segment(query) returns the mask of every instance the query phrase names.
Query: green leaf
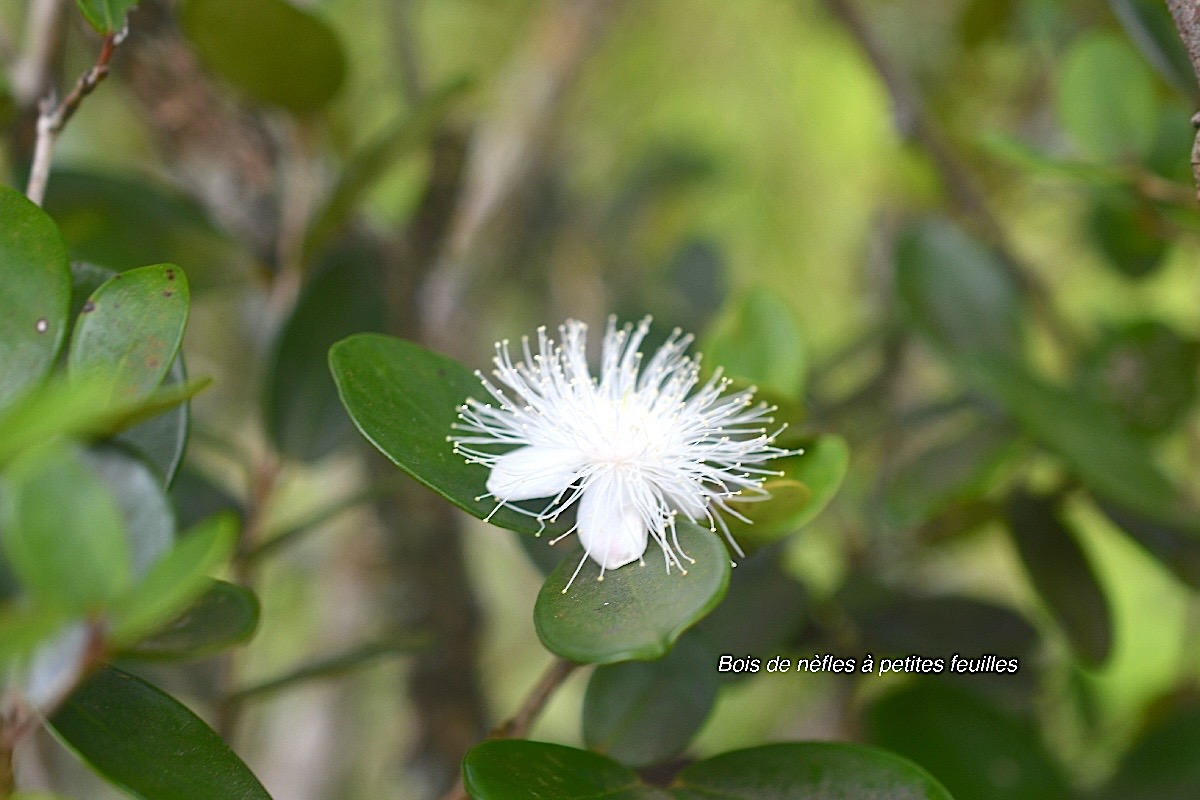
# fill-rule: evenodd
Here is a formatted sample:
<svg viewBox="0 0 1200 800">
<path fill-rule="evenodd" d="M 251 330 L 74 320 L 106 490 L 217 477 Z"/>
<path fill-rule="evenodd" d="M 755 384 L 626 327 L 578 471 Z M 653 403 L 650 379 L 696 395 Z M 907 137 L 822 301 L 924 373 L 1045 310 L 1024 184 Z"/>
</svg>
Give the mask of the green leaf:
<svg viewBox="0 0 1200 800">
<path fill-rule="evenodd" d="M 1111 407 L 1136 433 L 1149 435 L 1165 433 L 1181 422 L 1195 401 L 1197 394 L 1197 371 L 1200 367 L 1200 341 L 1182 338 L 1173 328 L 1154 319 L 1130 323 L 1108 331 L 1092 352 L 1087 355 L 1081 368 L 1081 390 Z"/>
<path fill-rule="evenodd" d="M 953 800 L 940 783 L 918 766 L 899 756 L 879 749 L 853 744 L 818 742 L 769 745 L 726 753 L 689 766 L 680 773 L 673 784 L 673 794 L 680 800 L 846 800 L 882 798 L 889 800 Z"/>
<path fill-rule="evenodd" d="M 329 351 L 329 362 L 342 402 L 358 430 L 381 452 L 405 472 L 479 519 L 487 518 L 497 526 L 535 535 L 541 527 L 534 518 L 505 507 L 494 512 L 494 501 L 478 498 L 487 493 L 485 485 L 489 470 L 483 465 L 468 464 L 454 452 L 447 439 L 457 418 L 457 409 L 468 396 L 484 394 L 480 379 L 456 361 L 424 349 L 408 341 L 376 334 L 357 334 L 335 344 Z M 571 527 L 566 520 L 545 525 L 548 534 L 563 533 Z"/>
<path fill-rule="evenodd" d="M 1033 496 L 1019 491 L 1010 498 L 1008 508 L 1010 527 L 1017 550 L 1035 589 L 1046 603 L 1052 615 L 1065 632 L 1075 651 L 1085 662 L 1093 666 L 1102 664 L 1109 656 L 1112 646 L 1113 625 L 1110 605 L 1090 563 L 1074 536 L 1058 519 L 1058 503 L 1053 499 Z"/>
<path fill-rule="evenodd" d="M 176 266 L 164 264 L 139 268 L 118 274 L 100 286 L 85 304 L 74 329 L 68 355 L 68 373 L 74 376 L 88 375 L 101 372 L 114 376 L 119 392 L 136 396 L 148 395 L 162 383 L 180 347 L 189 309 L 189 293 L 186 277 Z"/>
<path fill-rule="evenodd" d="M 243 587 L 221 581 L 208 581 L 208 588 L 186 611 L 153 633 L 120 652 L 121 658 L 148 661 L 177 661 L 207 658 L 248 640 L 255 632 L 259 619 L 259 603 L 254 594 Z"/>
<path fill-rule="evenodd" d="M 14 189 L 0 184 L 0 286 L 4 287 L 0 295 L 0 410 L 43 378 L 51 368 L 65 336 L 71 281 L 65 244 L 52 220 L 39 208 Z"/>
<path fill-rule="evenodd" d="M 800 330 L 791 310 L 777 292 L 761 288 L 746 293 L 713 326 L 700 349 L 704 357 L 703 363 L 708 371 L 721 366 L 728 377 L 752 382 L 767 390 L 791 399 L 803 397 L 808 358 L 801 342 Z"/>
<path fill-rule="evenodd" d="M 26 658 L 42 643 L 61 630 L 68 615 L 58 610 L 39 606 L 17 607 L 9 606 L 0 611 L 0 668 L 8 675 L 8 669 L 15 660 Z"/>
<path fill-rule="evenodd" d="M 4 514 L 0 528 L 9 562 L 27 590 L 41 605 L 69 612 L 87 613 L 102 609 L 125 589 L 131 578 L 129 547 L 121 511 L 105 483 L 85 466 L 78 450 L 55 443 L 29 451 L 11 464 L 5 475 Z"/>
<path fill-rule="evenodd" d="M 1132 279 L 1141 279 L 1155 274 L 1164 264 L 1170 245 L 1170 232 L 1154 205 L 1149 201 L 1128 189 L 1098 192 L 1094 194 L 1088 224 L 1092 239 L 1106 257 L 1108 263 L 1120 274 Z"/>
<path fill-rule="evenodd" d="M 341 246 L 324 257 L 304 289 L 276 341 L 268 369 L 264 397 L 264 422 L 277 450 L 285 456 L 307 462 L 316 461 L 348 441 L 355 431 L 343 408 L 326 364 L 326 354 L 335 342 L 353 333 L 381 329 L 384 319 L 382 255 L 365 246 Z"/>
<path fill-rule="evenodd" d="M 940 351 L 951 357 L 971 356 L 983 354 L 1011 358 L 1019 356 L 1022 350 L 1022 305 L 1018 291 L 996 255 L 953 224 L 941 219 L 930 219 L 911 226 L 899 240 L 896 251 L 897 289 L 902 306 L 911 325 Z"/>
<path fill-rule="evenodd" d="M 181 470 L 169 493 L 176 511 L 179 527 L 188 528 L 219 512 L 232 512 L 242 520 L 246 515 L 240 501 L 212 479 L 188 465 Z"/>
<path fill-rule="evenodd" d="M 268 794 L 249 769 L 213 730 L 178 701 L 142 680 L 111 667 L 104 667 L 79 686 L 49 721 L 50 727 L 72 750 L 108 781 L 139 800 L 271 800 Z"/>
<path fill-rule="evenodd" d="M 120 510 L 128 539 L 134 577 L 144 576 L 151 565 L 171 547 L 175 538 L 175 516 L 159 478 L 147 464 L 119 448 L 111 445 L 101 445 L 80 453 L 83 461 L 90 471 L 104 482 Z"/>
<path fill-rule="evenodd" d="M 334 30 L 322 19 L 283 0 L 187 0 L 181 12 L 181 25 L 206 66 L 255 100 L 282 107 L 298 114 L 318 111 L 332 100 L 343 83 L 346 70 L 346 56 Z"/>
<path fill-rule="evenodd" d="M 849 450 L 846 441 L 840 436 L 830 434 L 820 436 L 803 444 L 804 453 L 771 461 L 770 467 L 782 471 L 784 475 L 767 479 L 763 486 L 772 496 L 767 500 L 733 504 L 735 510 L 752 521 L 749 525 L 732 517 L 727 520 L 731 533 L 737 541 L 751 545 L 758 545 L 775 541 L 802 528 L 818 516 L 836 495 L 847 472 L 849 463 Z"/>
<path fill-rule="evenodd" d="M 1084 154 L 1104 162 L 1137 160 L 1148 153 L 1154 144 L 1158 114 L 1153 77 L 1138 54 L 1123 40 L 1110 34 L 1094 33 L 1080 38 L 1067 54 L 1058 86 L 1057 109 L 1061 123 Z"/>
<path fill-rule="evenodd" d="M 1063 459 L 1088 486 L 1101 496 L 1136 510 L 1167 518 L 1181 513 L 1178 493 L 1155 464 L 1147 445 L 1131 433 L 1118 417 L 1094 398 L 1045 383 L 1015 365 L 993 362 L 973 364 L 967 369 L 972 378 L 990 395 L 1031 435 Z"/>
<path fill-rule="evenodd" d="M 1159 720 L 1145 732 L 1123 760 L 1115 776 L 1098 795 L 1103 800 L 1124 800 L 1135 797 L 1139 800 L 1189 800 L 1200 785 L 1200 708 L 1193 702 L 1174 709 L 1164 718 Z"/>
<path fill-rule="evenodd" d="M 886 696 L 873 704 L 867 715 L 872 741 L 914 760 L 937 776 L 956 797 L 978 800 L 1041 800 L 1070 796 L 1064 780 L 1041 744 L 1038 729 L 1024 720 L 1004 714 L 976 696 L 957 688 L 934 683 L 919 683 Z"/>
<path fill-rule="evenodd" d="M 628 662 L 597 667 L 589 680 L 583 706 L 583 736 L 588 747 L 632 767 L 643 767 L 661 762 L 683 750 L 703 725 L 715 703 L 719 680 L 714 666 L 719 656 L 700 639 L 686 635 L 660 660 L 645 662 Z"/>
<path fill-rule="evenodd" d="M 215 567 L 227 561 L 236 547 L 238 531 L 238 520 L 231 514 L 220 514 L 183 535 L 173 548 L 153 565 L 142 580 L 112 606 L 112 623 L 109 638 L 117 647 L 131 644 L 170 620 L 201 596 L 210 586 L 208 575 Z"/>
<path fill-rule="evenodd" d="M 1149 63 L 1177 90 L 1194 102 L 1197 98 L 1197 81 L 1186 50 L 1165 3 L 1154 0 L 1109 0 L 1109 4 L 1128 35 Z"/>
<path fill-rule="evenodd" d="M 96 31 L 103 35 L 121 31 L 125 26 L 127 13 L 138 4 L 139 0 L 76 0 L 77 5 L 84 16 Z"/>
<path fill-rule="evenodd" d="M 1172 571 L 1181 580 L 1193 588 L 1200 589 L 1200 530 L 1194 525 L 1170 524 L 1123 508 L 1113 503 L 1099 502 L 1099 506 L 1108 518 Z"/>
<path fill-rule="evenodd" d="M 170 486 L 182 462 L 187 444 L 190 427 L 190 404 L 187 399 L 155 416 L 122 432 L 116 437 L 116 441 L 133 449 L 147 459 L 154 467 L 164 485 Z M 187 386 L 186 366 L 182 350 L 176 356 L 161 385 L 163 391 L 177 391 Z"/>
<path fill-rule="evenodd" d="M 634 772 L 605 757 L 587 751 L 546 743 L 511 739 L 487 741 L 468 751 L 463 763 L 464 786 L 473 800 L 598 800 L 667 800 L 671 796 L 660 790 L 644 786 Z"/>
<path fill-rule="evenodd" d="M 134 179 L 81 170 L 55 170 L 50 177 L 44 207 L 57 223 L 68 246 L 73 261 L 81 261 L 119 271 L 165 261 L 179 265 L 189 279 L 195 294 L 207 289 L 222 289 L 251 280 L 257 265 L 252 255 L 240 244 L 214 226 L 198 203 L 168 187 L 141 177 Z"/>
<path fill-rule="evenodd" d="M 684 552 L 695 561 L 684 575 L 674 568 L 668 575 L 653 542 L 645 556 L 645 565 L 635 563 L 605 573 L 600 581 L 600 567 L 589 558 L 571 583 L 578 562 L 561 562 L 541 588 L 535 604 L 534 623 L 541 641 L 552 652 L 576 662 L 604 664 L 633 659 L 653 659 L 663 656 L 684 631 L 709 613 L 725 595 L 730 577 L 730 561 L 723 542 L 713 533 L 681 518 L 676 520 L 678 539 Z"/>
</svg>

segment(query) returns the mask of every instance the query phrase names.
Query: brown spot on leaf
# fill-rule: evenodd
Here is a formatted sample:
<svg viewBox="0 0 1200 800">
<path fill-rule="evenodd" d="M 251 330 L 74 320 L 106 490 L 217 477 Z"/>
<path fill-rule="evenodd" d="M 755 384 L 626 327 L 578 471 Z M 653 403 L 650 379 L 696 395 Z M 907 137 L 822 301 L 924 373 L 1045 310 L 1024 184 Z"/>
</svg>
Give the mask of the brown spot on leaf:
<svg viewBox="0 0 1200 800">
<path fill-rule="evenodd" d="M 165 290 L 161 293 L 163 297 L 169 298 L 173 295 L 173 291 L 169 290 Z"/>
<path fill-rule="evenodd" d="M 96 309 L 95 303 L 90 300 L 86 301 L 81 310 L 82 313 L 90 313 Z"/>
<path fill-rule="evenodd" d="M 173 281 L 175 280 L 175 271 L 172 269 L 168 269 L 165 274 L 168 280 Z"/>
</svg>

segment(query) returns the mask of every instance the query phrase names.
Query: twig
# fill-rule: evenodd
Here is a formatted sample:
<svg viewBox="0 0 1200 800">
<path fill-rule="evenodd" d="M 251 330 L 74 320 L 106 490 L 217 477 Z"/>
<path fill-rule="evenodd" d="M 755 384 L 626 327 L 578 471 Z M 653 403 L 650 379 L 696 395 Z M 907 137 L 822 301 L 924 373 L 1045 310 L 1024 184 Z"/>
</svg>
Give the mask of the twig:
<svg viewBox="0 0 1200 800">
<path fill-rule="evenodd" d="M 1178 32 L 1184 44 L 1195 74 L 1200 82 L 1200 0 L 1167 0 L 1167 4 Z M 1193 173 L 1197 188 L 1197 196 L 1200 197 L 1200 113 L 1192 117 L 1193 126 L 1198 128 L 1192 151 L 1191 158 Z"/>
<path fill-rule="evenodd" d="M 527 697 L 513 717 L 498 726 L 489 734 L 488 739 L 525 738 L 550 698 L 579 665 L 562 659 L 556 659 Z M 440 799 L 442 800 L 469 800 L 461 776 L 455 786 Z"/>
<path fill-rule="evenodd" d="M 1048 290 L 1031 270 L 1026 267 L 1014 253 L 1001 226 L 966 168 L 958 159 L 925 106 L 919 93 L 903 72 L 890 58 L 851 0 L 825 0 L 830 10 L 847 28 L 859 44 L 884 84 L 892 101 L 896 118 L 909 122 L 911 136 L 928 154 L 954 202 L 996 249 L 1002 264 L 1019 290 L 1028 297 L 1049 331 L 1064 350 L 1076 350 L 1076 338 L 1055 307 Z"/>
<path fill-rule="evenodd" d="M 27 13 L 24 36 L 24 48 L 19 58 L 12 64 L 9 77 L 13 96 L 22 108 L 31 107 L 47 85 L 50 62 L 57 47 L 64 0 L 34 0 L 30 5 Z"/>
<path fill-rule="evenodd" d="M 109 74 L 109 64 L 117 42 L 117 34 L 111 33 L 104 37 L 100 53 L 95 64 L 79 78 L 73 90 L 60 102 L 55 102 L 52 93 L 42 100 L 37 125 L 37 139 L 26 193 L 29 199 L 39 206 L 43 203 L 53 154 L 58 138 L 68 122 L 77 110 L 83 99 L 90 94 Z"/>
</svg>

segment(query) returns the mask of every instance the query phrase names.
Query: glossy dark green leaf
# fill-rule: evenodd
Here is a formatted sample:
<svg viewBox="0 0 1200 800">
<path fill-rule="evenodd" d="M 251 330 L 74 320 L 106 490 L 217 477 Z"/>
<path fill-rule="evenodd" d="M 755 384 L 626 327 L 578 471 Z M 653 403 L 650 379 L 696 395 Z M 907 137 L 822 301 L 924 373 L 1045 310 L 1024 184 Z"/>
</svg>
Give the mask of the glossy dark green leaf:
<svg viewBox="0 0 1200 800">
<path fill-rule="evenodd" d="M 803 397 L 807 367 L 807 358 L 800 336 L 800 330 L 793 313 L 777 292 L 759 288 L 749 292 L 735 302 L 726 314 L 721 317 L 705 337 L 701 349 L 704 367 L 710 371 L 720 366 L 728 377 L 747 381 L 788 398 Z"/>
<path fill-rule="evenodd" d="M 196 293 L 209 288 L 228 288 L 232 283 L 249 281 L 257 264 L 247 250 L 212 224 L 199 204 L 165 186 L 145 178 L 131 179 L 95 172 L 66 169 L 52 172 L 44 207 L 58 224 L 73 259 L 118 271 L 164 261 L 178 264 L 188 277 Z"/>
<path fill-rule="evenodd" d="M 116 438 L 118 442 L 136 451 L 154 466 L 162 482 L 169 487 L 172 483 L 183 459 L 187 444 L 190 427 L 190 402 L 184 401 L 145 421 L 120 433 Z M 160 387 L 166 391 L 181 389 L 187 385 L 186 365 L 182 351 L 177 354 Z"/>
<path fill-rule="evenodd" d="M 111 667 L 104 667 L 79 686 L 49 721 L 50 727 L 67 745 L 104 778 L 139 800 L 270 800 L 269 796 L 250 770 L 211 728 L 175 699 L 142 680 Z"/>
<path fill-rule="evenodd" d="M 577 562 L 561 562 L 540 590 L 534 609 L 534 622 L 540 639 L 549 650 L 571 661 L 602 664 L 634 659 L 653 659 L 664 655 L 683 632 L 711 611 L 726 593 L 730 577 L 730 558 L 718 535 L 680 518 L 676 522 L 678 538 L 684 552 L 695 561 L 684 575 L 675 567 L 668 575 L 660 551 L 652 541 L 645 555 L 645 565 L 636 563 L 605 572 L 600 581 L 600 567 L 589 558 L 571 583 Z"/>
<path fill-rule="evenodd" d="M 1200 589 L 1200 526 L 1163 522 L 1152 517 L 1130 511 L 1112 503 L 1100 502 L 1099 506 L 1111 521 L 1140 544 L 1152 555 L 1166 566 L 1179 578 L 1193 588 Z"/>
<path fill-rule="evenodd" d="M 1109 4 L 1126 32 L 1147 60 L 1177 91 L 1194 100 L 1197 96 L 1196 77 L 1179 34 L 1174 25 L 1166 4 L 1157 0 L 1109 0 Z"/>
<path fill-rule="evenodd" d="M 1154 142 L 1158 110 L 1153 76 L 1139 55 L 1125 40 L 1106 33 L 1092 33 L 1081 38 L 1073 45 L 1064 62 L 1058 88 L 1057 108 L 1060 121 L 1081 152 L 1095 159 L 1106 162 L 1136 159 L 1148 153 Z"/>
<path fill-rule="evenodd" d="M 330 346 L 353 333 L 380 330 L 384 320 L 383 254 L 365 245 L 340 246 L 324 256 L 301 294 L 292 313 L 282 327 L 269 364 L 263 400 L 265 425 L 277 450 L 285 456 L 306 462 L 316 461 L 354 438 L 354 427 L 346 415 L 326 363 Z"/>
<path fill-rule="evenodd" d="M 115 500 L 124 520 L 135 577 L 143 576 L 154 562 L 158 560 L 174 544 L 176 525 L 173 510 L 168 500 L 160 478 L 148 464 L 118 447 L 110 445 L 99 445 L 81 453 L 85 465 L 102 480 Z"/>
<path fill-rule="evenodd" d="M 131 578 L 130 550 L 120 509 L 107 485 L 84 464 L 78 449 L 54 443 L 28 451 L 12 463 L 5 474 L 3 502 L 3 523 L 0 527 L 8 560 L 27 591 L 42 605 L 71 612 L 84 612 L 102 609 L 126 589 Z"/>
<path fill-rule="evenodd" d="M 856 800 L 883 798 L 890 800 L 952 800 L 951 796 L 936 779 L 915 764 L 892 753 L 863 745 L 826 742 L 807 742 L 767 745 L 718 755 L 687 767 L 677 776 L 671 791 L 679 800 Z"/>
<path fill-rule="evenodd" d="M 102 373 L 113 376 L 120 392 L 136 396 L 146 395 L 155 390 L 163 380 L 179 350 L 189 311 L 189 293 L 186 277 L 176 266 L 164 264 L 139 268 L 118 274 L 100 286 L 85 304 L 73 332 L 68 355 L 68 372 L 74 376 Z"/>
<path fill-rule="evenodd" d="M 583 707 L 583 735 L 588 747 L 634 768 L 658 763 L 682 751 L 704 724 L 714 704 L 719 683 L 716 669 L 717 655 L 702 639 L 685 636 L 661 659 L 654 661 L 634 661 L 597 667 L 589 680 Z"/>
<path fill-rule="evenodd" d="M 1082 367 L 1081 384 L 1084 391 L 1112 408 L 1138 433 L 1152 435 L 1166 432 L 1182 420 L 1197 397 L 1197 372 L 1200 368 L 1200 341 L 1184 338 L 1166 324 L 1151 319 L 1132 323 L 1109 331 L 1086 358 Z"/>
<path fill-rule="evenodd" d="M 476 517 L 489 518 L 492 524 L 524 533 L 537 533 L 540 526 L 533 518 L 504 507 L 493 513 L 494 501 L 478 498 L 486 493 L 487 467 L 467 464 L 455 453 L 447 439 L 457 418 L 457 409 L 468 396 L 482 396 L 485 392 L 478 378 L 461 364 L 404 340 L 376 334 L 358 334 L 335 344 L 329 351 L 329 362 L 342 402 L 358 430 L 381 452 L 410 475 Z M 563 519 L 544 528 L 550 534 L 566 532 L 571 525 Z"/>
<path fill-rule="evenodd" d="M 1155 464 L 1147 445 L 1132 433 L 1116 415 L 1095 398 L 1046 383 L 1014 365 L 994 362 L 972 366 L 969 375 L 990 395 L 997 400 L 1025 431 L 1066 461 L 1070 468 L 1092 489 L 1100 495 L 1136 510 L 1144 510 L 1156 515 L 1178 514 L 1180 502 L 1175 489 Z"/>
<path fill-rule="evenodd" d="M 1014 450 L 1016 435 L 1011 426 L 995 419 L 981 419 L 966 430 L 940 440 L 913 458 L 899 465 L 886 481 L 883 498 L 883 514 L 888 523 L 898 528 L 908 528 L 922 523 L 955 500 L 966 498 L 981 492 L 998 467 Z"/>
<path fill-rule="evenodd" d="M 548 743 L 509 739 L 488 741 L 478 745 L 468 752 L 463 763 L 464 786 L 473 800 L 597 800 L 669 800 L 670 795 L 663 791 L 642 785 L 636 773 L 605 757 L 586 751 Z"/>
<path fill-rule="evenodd" d="M 95 30 L 102 34 L 108 34 L 121 31 L 125 25 L 127 12 L 138 4 L 139 0 L 76 0 L 76 4 L 85 17 Z"/>
<path fill-rule="evenodd" d="M 70 266 L 72 283 L 70 303 L 69 319 L 70 327 L 73 328 L 85 304 L 90 297 L 100 286 L 117 273 L 112 269 L 86 262 L 73 261 Z"/>
<path fill-rule="evenodd" d="M 14 189 L 0 184 L 0 283 L 3 287 L 0 297 L 0 409 L 43 378 L 50 369 L 65 336 L 71 281 L 65 244 L 52 220 L 39 208 Z"/>
<path fill-rule="evenodd" d="M 1124 800 L 1135 797 L 1139 800 L 1192 800 L 1200 783 L 1200 708 L 1192 702 L 1186 703 L 1152 725 L 1140 738 L 1123 760 L 1116 774 L 1099 794 L 1100 800 Z"/>
<path fill-rule="evenodd" d="M 1094 195 L 1088 221 L 1089 230 L 1092 239 L 1106 257 L 1107 261 L 1118 273 L 1133 279 L 1145 278 L 1156 273 L 1163 264 L 1169 250 L 1171 232 L 1152 203 L 1126 190 L 1108 190 Z"/>
<path fill-rule="evenodd" d="M 1019 355 L 1022 349 L 1021 302 L 1018 292 L 996 256 L 973 238 L 946 220 L 932 219 L 917 224 L 907 230 L 898 243 L 896 251 L 897 291 L 909 322 L 939 350 L 951 356 L 986 354 L 1011 358 Z"/>
<path fill-rule="evenodd" d="M 167 661 L 192 660 L 206 658 L 248 640 L 255 632 L 259 618 L 259 604 L 254 594 L 243 587 L 221 581 L 210 581 L 207 590 L 184 612 L 153 633 L 121 651 L 121 658 L 140 660 Z"/>
<path fill-rule="evenodd" d="M 1034 587 L 1066 634 L 1077 654 L 1090 665 L 1101 665 L 1111 652 L 1113 628 L 1111 608 L 1092 566 L 1074 536 L 1058 518 L 1058 503 L 1053 499 L 1017 492 L 1009 499 L 1008 512 L 1010 527 L 1017 550 Z"/>
<path fill-rule="evenodd" d="M 342 85 L 346 70 L 346 58 L 337 35 L 323 19 L 284 0 L 187 0 L 182 9 L 181 24 L 206 66 L 255 100 L 282 107 L 296 113 L 314 112 L 329 104 Z"/>
<path fill-rule="evenodd" d="M 221 514 L 201 523 L 181 536 L 172 548 L 156 561 L 141 580 L 112 604 L 112 623 L 108 639 L 117 646 L 132 644 L 174 618 L 208 590 L 211 584 L 208 575 L 213 569 L 227 561 L 236 547 L 238 535 L 238 520 L 231 514 Z"/>
<path fill-rule="evenodd" d="M 1042 800 L 1069 796 L 1064 780 L 1041 744 L 1037 728 L 1025 720 L 1007 715 L 971 693 L 942 684 L 918 683 L 882 698 L 872 705 L 867 715 L 871 740 L 917 762 L 936 776 L 955 797 L 979 800 Z"/>
</svg>

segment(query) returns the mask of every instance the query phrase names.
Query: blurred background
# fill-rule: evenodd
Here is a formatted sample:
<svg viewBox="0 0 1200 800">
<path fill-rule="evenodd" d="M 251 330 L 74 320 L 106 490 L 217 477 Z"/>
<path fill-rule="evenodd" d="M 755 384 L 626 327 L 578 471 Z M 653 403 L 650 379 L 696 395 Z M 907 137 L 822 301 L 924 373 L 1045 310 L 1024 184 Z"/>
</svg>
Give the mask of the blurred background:
<svg viewBox="0 0 1200 800">
<path fill-rule="evenodd" d="M 944 681 L 766 674 L 726 683 L 687 753 L 698 756 L 772 740 L 831 738 L 874 742 L 917 759 L 959 798 L 1188 798 L 1200 791 L 1200 539 L 1191 510 L 1200 461 L 1195 389 L 1200 352 L 1200 222 L 1189 163 L 1198 87 L 1163 4 L 1133 0 L 319 0 L 142 0 L 113 59 L 113 74 L 83 104 L 61 138 L 45 203 L 78 260 L 115 270 L 171 261 L 187 271 L 195 298 L 185 345 L 188 373 L 216 380 L 193 404 L 188 457 L 173 489 L 181 521 L 232 504 L 246 523 L 236 575 L 262 598 L 260 629 L 243 650 L 183 667 L 139 668 L 212 721 L 277 798 L 435 798 L 455 776 L 463 752 L 514 710 L 549 662 L 530 621 L 541 573 L 515 535 L 464 517 L 369 454 L 339 405 L 325 362 L 329 344 L 357 330 L 386 330 L 483 368 L 496 341 L 566 320 L 655 317 L 655 337 L 682 326 L 736 376 L 755 380 L 807 436 L 835 432 L 850 444 L 850 473 L 826 512 L 767 552 L 773 571 L 735 612 L 771 630 L 744 640 L 756 656 L 994 654 L 1020 660 L 1020 673 Z M 63 91 L 94 62 L 99 40 L 68 1 L 34 0 L 0 6 L 0 117 L 7 143 L 0 165 L 10 185 L 24 186 L 39 99 L 51 85 Z M 553 699 L 532 737 L 581 745 L 580 710 L 590 671 L 578 670 Z M 51 739 L 37 745 L 45 782 L 72 796 L 105 796 Z"/>
</svg>

